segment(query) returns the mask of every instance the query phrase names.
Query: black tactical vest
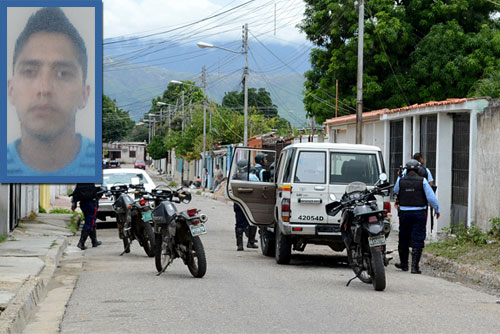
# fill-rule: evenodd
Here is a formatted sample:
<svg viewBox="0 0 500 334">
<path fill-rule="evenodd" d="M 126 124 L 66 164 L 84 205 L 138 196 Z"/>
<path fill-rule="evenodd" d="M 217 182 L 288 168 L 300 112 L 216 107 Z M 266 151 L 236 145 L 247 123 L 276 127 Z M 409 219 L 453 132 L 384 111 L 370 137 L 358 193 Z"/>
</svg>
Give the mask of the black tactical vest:
<svg viewBox="0 0 500 334">
<path fill-rule="evenodd" d="M 423 177 L 420 176 L 414 173 L 408 173 L 407 175 L 399 180 L 399 184 L 400 188 L 398 197 L 400 206 L 418 207 L 427 206 L 427 200 L 423 186 Z"/>
</svg>

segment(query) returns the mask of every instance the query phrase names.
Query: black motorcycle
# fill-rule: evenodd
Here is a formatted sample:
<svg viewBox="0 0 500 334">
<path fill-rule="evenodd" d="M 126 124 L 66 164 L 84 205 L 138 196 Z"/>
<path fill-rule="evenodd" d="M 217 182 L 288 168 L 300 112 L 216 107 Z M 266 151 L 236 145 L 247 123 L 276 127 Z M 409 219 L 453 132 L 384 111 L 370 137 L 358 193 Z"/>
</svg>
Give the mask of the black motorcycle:
<svg viewBox="0 0 500 334">
<path fill-rule="evenodd" d="M 155 208 L 152 214 L 154 224 L 155 240 L 156 247 L 155 254 L 155 264 L 159 275 L 165 271 L 175 258 L 181 258 L 193 276 L 199 278 L 205 275 L 207 266 L 204 248 L 201 240 L 199 236 L 206 233 L 205 223 L 208 219 L 206 215 L 200 214 L 200 210 L 194 209 L 178 212 L 174 203 L 181 203 L 188 204 L 191 200 L 191 194 L 181 188 L 174 190 L 167 187 L 158 187 L 152 190 L 151 195 L 155 202 Z"/>
<path fill-rule="evenodd" d="M 137 240 L 148 256 L 153 258 L 154 254 L 154 236 L 150 208 L 147 200 L 143 197 L 146 193 L 142 185 L 134 185 L 116 184 L 111 186 L 109 191 L 113 196 L 114 202 L 111 206 L 116 214 L 119 236 L 123 241 L 124 250 L 120 255 L 130 252 L 130 246 L 133 240 Z M 129 188 L 134 189 L 135 199 L 129 193 Z"/>
<path fill-rule="evenodd" d="M 388 192 L 392 185 L 378 185 L 387 179 L 384 173 L 372 190 L 367 190 L 366 184 L 361 182 L 352 182 L 346 187 L 346 191 L 340 202 L 336 201 L 326 205 L 327 214 L 334 217 L 338 212 L 342 211 L 340 229 L 346 248 L 349 264 L 353 270 L 356 276 L 347 283 L 347 287 L 353 279 L 358 278 L 365 283 L 372 283 L 375 290 L 380 291 L 384 290 L 386 286 L 385 266 L 387 266 L 389 261 L 386 256 L 386 239 L 389 235 L 391 228 L 390 223 L 385 214 L 385 210 L 379 210 L 375 196 L 381 194 L 388 195 Z"/>
</svg>

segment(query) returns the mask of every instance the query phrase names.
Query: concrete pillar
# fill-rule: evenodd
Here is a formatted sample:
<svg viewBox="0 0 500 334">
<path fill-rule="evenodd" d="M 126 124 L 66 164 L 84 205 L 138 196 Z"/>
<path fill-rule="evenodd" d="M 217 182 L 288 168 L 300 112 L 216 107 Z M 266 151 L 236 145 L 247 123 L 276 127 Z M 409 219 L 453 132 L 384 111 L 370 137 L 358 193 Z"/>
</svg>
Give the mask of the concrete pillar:
<svg viewBox="0 0 500 334">
<path fill-rule="evenodd" d="M 389 172 L 390 152 L 390 121 L 385 119 L 384 124 L 384 134 L 383 132 L 384 140 L 384 147 L 382 153 L 383 153 L 384 163 L 386 167 L 386 172 L 389 178 Z"/>
<path fill-rule="evenodd" d="M 8 184 L 0 184 L 0 194 L 2 194 L 0 197 L 0 235 L 4 234 L 9 232 L 9 226 L 8 222 L 9 214 L 9 197 L 10 193 Z"/>
<path fill-rule="evenodd" d="M 421 136 L 420 125 L 420 116 L 414 116 L 413 119 L 413 140 L 412 151 L 412 155 L 418 152 L 420 152 L 420 140 Z"/>
<path fill-rule="evenodd" d="M 411 158 L 412 152 L 412 128 L 411 130 L 412 122 L 412 118 L 410 117 L 405 117 L 403 120 L 403 160 L 402 158 L 403 165 Z"/>
<path fill-rule="evenodd" d="M 434 239 L 443 227 L 450 227 L 451 217 L 452 180 L 452 140 L 451 140 L 453 133 L 453 118 L 445 113 L 438 113 L 437 118 L 437 131 L 436 154 L 436 179 L 439 180 L 437 192 L 437 196 L 439 204 L 441 216 L 435 223 L 433 235 Z"/>
</svg>

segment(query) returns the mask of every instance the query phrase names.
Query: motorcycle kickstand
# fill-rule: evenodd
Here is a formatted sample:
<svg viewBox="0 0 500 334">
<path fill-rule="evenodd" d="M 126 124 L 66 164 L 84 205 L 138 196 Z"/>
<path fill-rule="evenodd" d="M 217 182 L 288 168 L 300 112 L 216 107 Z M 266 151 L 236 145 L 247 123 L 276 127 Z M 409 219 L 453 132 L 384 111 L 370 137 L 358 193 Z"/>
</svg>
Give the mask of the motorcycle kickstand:
<svg viewBox="0 0 500 334">
<path fill-rule="evenodd" d="M 156 274 L 156 276 L 160 276 L 164 271 L 165 273 L 165 271 L 169 265 L 173 262 L 173 258 L 171 256 L 169 260 L 167 263 L 162 269 L 161 271 Z"/>
<path fill-rule="evenodd" d="M 129 240 L 131 241 L 129 242 L 127 248 L 123 250 L 123 252 L 118 256 L 121 256 L 126 253 L 128 252 L 126 251 L 130 252 L 130 246 L 133 240 Z"/>
</svg>

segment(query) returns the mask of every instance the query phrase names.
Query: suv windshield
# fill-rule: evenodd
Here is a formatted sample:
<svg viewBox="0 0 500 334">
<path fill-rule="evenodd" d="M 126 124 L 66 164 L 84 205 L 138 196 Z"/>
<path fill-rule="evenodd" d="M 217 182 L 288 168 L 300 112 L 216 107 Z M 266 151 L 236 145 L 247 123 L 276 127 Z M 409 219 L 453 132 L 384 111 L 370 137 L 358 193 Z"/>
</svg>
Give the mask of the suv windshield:
<svg viewBox="0 0 500 334">
<path fill-rule="evenodd" d="M 359 181 L 371 185 L 378 181 L 379 171 L 376 154 L 330 152 L 330 184 L 348 184 L 352 182 Z"/>
<path fill-rule="evenodd" d="M 139 184 L 143 184 L 147 183 L 147 181 L 143 176 L 141 173 L 122 173 L 120 174 L 108 174 L 103 175 L 103 181 L 105 185 L 112 185 L 118 183 L 120 183 L 128 185 L 132 183 L 131 179 L 134 178 L 139 178 Z"/>
</svg>

